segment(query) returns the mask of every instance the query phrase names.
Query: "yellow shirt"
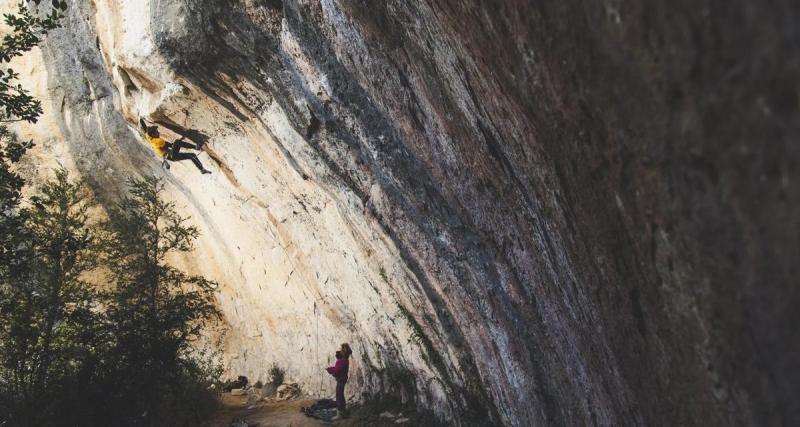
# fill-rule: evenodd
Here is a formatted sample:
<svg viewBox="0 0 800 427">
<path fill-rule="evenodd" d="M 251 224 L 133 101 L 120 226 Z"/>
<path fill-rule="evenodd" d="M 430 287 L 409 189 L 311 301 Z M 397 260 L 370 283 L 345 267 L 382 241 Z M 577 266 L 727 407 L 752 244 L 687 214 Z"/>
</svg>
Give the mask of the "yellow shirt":
<svg viewBox="0 0 800 427">
<path fill-rule="evenodd" d="M 148 142 L 156 153 L 162 158 L 166 156 L 168 152 L 165 141 L 159 137 L 151 137 L 145 133 L 145 137 Z"/>
</svg>

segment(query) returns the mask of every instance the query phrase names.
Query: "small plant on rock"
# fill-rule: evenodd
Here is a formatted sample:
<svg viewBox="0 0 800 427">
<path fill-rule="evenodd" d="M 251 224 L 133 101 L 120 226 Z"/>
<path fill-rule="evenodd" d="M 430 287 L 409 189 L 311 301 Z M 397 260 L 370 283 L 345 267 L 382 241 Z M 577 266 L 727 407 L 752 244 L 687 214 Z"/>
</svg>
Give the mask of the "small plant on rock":
<svg viewBox="0 0 800 427">
<path fill-rule="evenodd" d="M 285 377 L 285 370 L 279 367 L 277 364 L 273 363 L 269 370 L 270 383 L 275 386 L 279 386 L 279 385 L 283 384 Z"/>
</svg>

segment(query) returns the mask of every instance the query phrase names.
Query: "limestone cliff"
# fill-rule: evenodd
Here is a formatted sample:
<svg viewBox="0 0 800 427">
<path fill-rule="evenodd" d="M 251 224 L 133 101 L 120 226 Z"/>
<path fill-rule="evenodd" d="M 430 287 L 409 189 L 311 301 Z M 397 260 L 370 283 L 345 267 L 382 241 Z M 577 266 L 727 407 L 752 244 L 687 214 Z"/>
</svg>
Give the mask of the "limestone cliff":
<svg viewBox="0 0 800 427">
<path fill-rule="evenodd" d="M 349 341 L 355 350 L 349 392 L 358 398 L 398 394 L 452 423 L 516 425 L 691 425 L 780 424 L 798 420 L 798 268 L 800 193 L 797 186 L 800 130 L 797 35 L 800 10 L 789 0 L 762 7 L 746 0 L 549 2 L 453 0 L 72 0 L 64 27 L 46 40 L 30 78 L 46 101 L 47 116 L 34 133 L 40 143 L 31 165 L 58 159 L 83 176 L 106 202 L 115 199 L 130 174 L 157 174 L 168 183 L 169 195 L 204 233 L 193 256 L 178 262 L 221 283 L 219 303 L 229 327 L 225 353 L 229 372 L 263 379 L 274 362 L 313 394 L 332 393 L 332 382 L 321 373 L 338 343 Z M 188 163 L 163 170 L 135 127 L 139 115 L 159 123 L 168 137 L 208 142 L 202 161 L 215 173 L 202 176 Z"/>
</svg>

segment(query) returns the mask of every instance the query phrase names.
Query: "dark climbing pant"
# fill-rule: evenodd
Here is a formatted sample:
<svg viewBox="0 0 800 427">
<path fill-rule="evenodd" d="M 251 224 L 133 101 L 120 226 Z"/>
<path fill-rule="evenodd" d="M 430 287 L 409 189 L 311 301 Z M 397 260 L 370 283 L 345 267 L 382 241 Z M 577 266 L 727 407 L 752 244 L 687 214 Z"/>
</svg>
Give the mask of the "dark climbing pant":
<svg viewBox="0 0 800 427">
<path fill-rule="evenodd" d="M 172 143 L 167 159 L 171 161 L 191 160 L 200 171 L 205 170 L 202 164 L 194 153 L 181 153 L 179 149 L 184 148 L 199 150 L 201 149 L 194 144 L 184 142 L 180 140 Z"/>
<path fill-rule="evenodd" d="M 346 402 L 344 394 L 344 390 L 346 381 L 337 381 L 336 390 L 336 399 L 337 411 L 342 415 L 346 415 Z"/>
</svg>

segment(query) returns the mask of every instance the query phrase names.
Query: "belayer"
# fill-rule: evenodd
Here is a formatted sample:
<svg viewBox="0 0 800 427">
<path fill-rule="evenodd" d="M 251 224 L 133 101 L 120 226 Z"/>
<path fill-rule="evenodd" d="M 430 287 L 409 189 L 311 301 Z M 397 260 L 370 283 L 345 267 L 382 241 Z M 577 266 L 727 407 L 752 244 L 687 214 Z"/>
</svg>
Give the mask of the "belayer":
<svg viewBox="0 0 800 427">
<path fill-rule="evenodd" d="M 184 142 L 182 138 L 171 143 L 161 138 L 157 126 L 148 126 L 141 117 L 139 122 L 147 141 L 158 155 L 164 159 L 164 164 L 167 169 L 170 167 L 166 161 L 174 161 L 191 160 L 200 171 L 204 174 L 209 174 L 212 172 L 205 169 L 196 154 L 180 152 L 181 148 L 201 150 L 201 146 L 190 143 Z"/>
<path fill-rule="evenodd" d="M 336 361 L 335 365 L 326 369 L 328 373 L 332 375 L 336 380 L 336 397 L 337 415 L 341 418 L 346 418 L 348 415 L 346 407 L 346 402 L 344 393 L 344 389 L 348 379 L 349 361 L 352 351 L 348 343 L 343 343 L 338 351 L 335 352 Z"/>
</svg>

